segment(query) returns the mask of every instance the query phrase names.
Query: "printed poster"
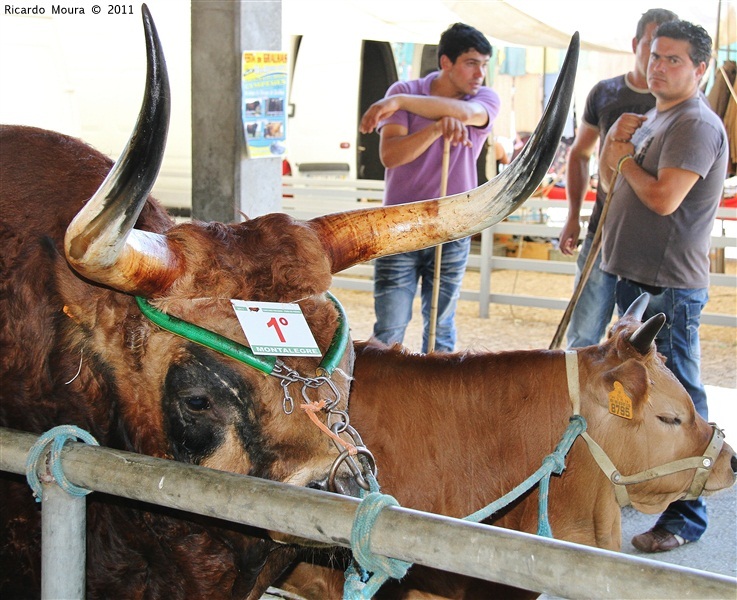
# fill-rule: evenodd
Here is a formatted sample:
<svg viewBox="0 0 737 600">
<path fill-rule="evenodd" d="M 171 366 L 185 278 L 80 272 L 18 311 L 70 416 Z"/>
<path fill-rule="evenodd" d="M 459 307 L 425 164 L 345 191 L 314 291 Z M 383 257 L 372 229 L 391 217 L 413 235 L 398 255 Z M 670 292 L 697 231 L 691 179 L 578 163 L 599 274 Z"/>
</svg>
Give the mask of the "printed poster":
<svg viewBox="0 0 737 600">
<path fill-rule="evenodd" d="M 286 137 L 287 65 L 287 52 L 249 51 L 243 53 L 242 68 L 242 120 L 250 158 L 283 156 L 286 149 Z"/>
</svg>

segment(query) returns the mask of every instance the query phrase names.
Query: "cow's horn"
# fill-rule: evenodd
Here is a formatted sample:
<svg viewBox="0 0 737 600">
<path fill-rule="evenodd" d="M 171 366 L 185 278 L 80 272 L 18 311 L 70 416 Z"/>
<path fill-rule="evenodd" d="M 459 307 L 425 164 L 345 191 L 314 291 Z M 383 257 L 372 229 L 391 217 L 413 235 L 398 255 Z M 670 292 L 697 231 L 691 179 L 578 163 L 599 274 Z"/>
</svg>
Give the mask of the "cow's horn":
<svg viewBox="0 0 737 600">
<path fill-rule="evenodd" d="M 556 153 L 568 113 L 574 85 L 579 46 L 579 38 L 577 32 L 572 38 L 561 72 L 547 107 L 539 124 L 520 154 L 509 167 L 485 184 L 469 192 L 426 201 L 326 215 L 311 220 L 310 224 L 318 233 L 331 260 L 332 272 L 336 273 L 355 264 L 379 257 L 421 249 L 475 234 L 500 221 L 511 213 L 533 193 L 545 175 Z"/>
<path fill-rule="evenodd" d="M 633 317 L 636 321 L 641 321 L 650 299 L 650 295 L 646 292 L 644 292 L 634 301 L 630 305 L 622 316 Z"/>
<path fill-rule="evenodd" d="M 644 355 L 648 353 L 650 348 L 658 333 L 661 329 L 666 321 L 666 317 L 664 313 L 658 313 L 650 318 L 637 329 L 632 335 L 629 340 L 630 344 L 641 354 Z"/>
<path fill-rule="evenodd" d="M 98 190 L 82 209 L 68 227 L 65 238 L 65 248 L 67 259 L 74 269 L 87 278 L 122 291 L 147 295 L 168 288 L 180 272 L 178 261 L 163 235 L 133 229 L 158 174 L 166 141 L 170 110 L 170 95 L 168 77 L 163 51 L 149 10 L 144 4 L 142 8 L 147 50 L 147 81 L 143 102 L 134 131 L 121 155 Z"/>
</svg>

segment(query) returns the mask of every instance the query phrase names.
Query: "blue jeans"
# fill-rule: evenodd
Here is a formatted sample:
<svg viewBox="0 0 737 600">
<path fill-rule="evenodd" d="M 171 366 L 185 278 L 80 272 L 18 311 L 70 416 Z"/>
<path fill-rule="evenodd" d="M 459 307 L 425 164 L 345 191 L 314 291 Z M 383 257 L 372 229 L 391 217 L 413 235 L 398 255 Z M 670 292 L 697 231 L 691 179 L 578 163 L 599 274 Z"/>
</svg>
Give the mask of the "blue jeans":
<svg viewBox="0 0 737 600">
<path fill-rule="evenodd" d="M 587 281 L 572 313 L 567 333 L 567 349 L 599 344 L 605 335 L 607 327 L 611 320 L 615 306 L 615 288 L 618 277 L 600 270 L 601 252 L 599 252 Z M 593 235 L 586 235 L 578 257 L 574 289 L 578 284 L 593 242 Z"/>
<path fill-rule="evenodd" d="M 374 302 L 376 319 L 373 336 L 387 344 L 402 343 L 406 329 L 412 317 L 412 306 L 418 283 L 421 277 L 421 298 L 423 321 L 423 336 L 422 351 L 427 352 L 435 257 L 435 247 L 427 249 L 375 259 Z M 440 275 L 440 283 L 438 300 L 435 350 L 452 352 L 456 343 L 455 313 L 470 248 L 470 237 L 443 244 Z"/>
<path fill-rule="evenodd" d="M 666 315 L 666 322 L 655 339 L 657 350 L 666 358 L 666 364 L 690 395 L 696 410 L 704 419 L 708 420 L 707 397 L 700 377 L 700 354 L 699 329 L 701 313 L 708 299 L 708 288 L 687 289 L 663 288 L 660 294 L 650 293 L 650 300 L 642 321 L 662 312 Z M 657 524 L 689 541 L 697 541 L 706 529 L 708 522 L 705 501 L 701 497 L 696 500 L 673 502 L 659 518 Z M 636 283 L 621 278 L 616 284 L 616 300 L 620 316 L 641 293 L 648 291 Z"/>
</svg>

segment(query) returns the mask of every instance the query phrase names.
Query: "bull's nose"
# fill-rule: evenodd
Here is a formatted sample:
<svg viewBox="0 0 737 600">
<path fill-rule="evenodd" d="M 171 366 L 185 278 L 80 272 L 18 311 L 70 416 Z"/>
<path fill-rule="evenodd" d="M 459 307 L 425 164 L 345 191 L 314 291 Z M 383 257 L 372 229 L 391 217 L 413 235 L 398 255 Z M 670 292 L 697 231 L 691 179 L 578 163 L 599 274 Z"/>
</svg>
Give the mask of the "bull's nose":
<svg viewBox="0 0 737 600">
<path fill-rule="evenodd" d="M 353 476 L 349 474 L 340 474 L 334 478 L 334 489 L 330 489 L 328 478 L 312 481 L 306 487 L 323 491 L 328 491 L 348 496 L 359 497 L 361 488 L 360 487 Z"/>
<path fill-rule="evenodd" d="M 334 492 L 343 495 L 356 497 L 360 497 L 361 488 L 358 484 L 355 477 L 351 475 L 341 475 L 336 477 L 334 483 Z"/>
<path fill-rule="evenodd" d="M 309 483 L 304 487 L 311 489 L 316 489 L 322 491 L 327 491 L 328 487 L 327 478 L 319 480 L 314 480 Z"/>
</svg>

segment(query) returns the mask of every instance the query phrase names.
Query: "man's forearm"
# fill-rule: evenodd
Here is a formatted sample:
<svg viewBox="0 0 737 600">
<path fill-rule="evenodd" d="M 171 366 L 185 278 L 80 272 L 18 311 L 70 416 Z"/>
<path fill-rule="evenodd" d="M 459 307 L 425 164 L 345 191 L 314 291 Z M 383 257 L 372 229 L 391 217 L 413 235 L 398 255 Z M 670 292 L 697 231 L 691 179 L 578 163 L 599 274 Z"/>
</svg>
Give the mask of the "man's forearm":
<svg viewBox="0 0 737 600">
<path fill-rule="evenodd" d="M 625 178 L 627 182 L 640 200 L 649 209 L 660 216 L 666 216 L 672 213 L 678 208 L 689 191 L 698 180 L 700 175 L 687 170 L 675 168 L 661 169 L 656 176 L 651 175 L 633 159 L 626 159 L 619 162 L 620 169 L 619 176 Z"/>
<path fill-rule="evenodd" d="M 402 109 L 431 120 L 438 120 L 444 117 L 452 117 L 468 125 L 485 125 L 488 119 L 485 109 L 479 104 L 472 101 L 466 101 L 436 96 L 425 96 L 406 94 L 400 94 L 393 97 Z"/>
<path fill-rule="evenodd" d="M 569 218 L 575 216 L 577 219 L 580 214 L 582 206 L 588 186 L 588 176 L 589 159 L 570 157 L 568 163 L 566 173 L 566 191 L 569 207 Z"/>
<path fill-rule="evenodd" d="M 426 127 L 409 135 L 398 135 L 388 136 L 382 135 L 380 146 L 380 155 L 381 161 L 385 168 L 394 168 L 411 162 L 425 152 L 435 140 L 437 140 L 443 133 L 438 121 Z"/>
</svg>

